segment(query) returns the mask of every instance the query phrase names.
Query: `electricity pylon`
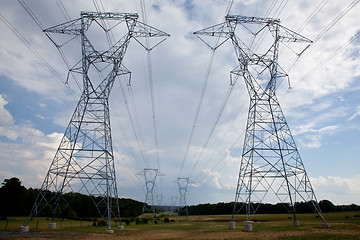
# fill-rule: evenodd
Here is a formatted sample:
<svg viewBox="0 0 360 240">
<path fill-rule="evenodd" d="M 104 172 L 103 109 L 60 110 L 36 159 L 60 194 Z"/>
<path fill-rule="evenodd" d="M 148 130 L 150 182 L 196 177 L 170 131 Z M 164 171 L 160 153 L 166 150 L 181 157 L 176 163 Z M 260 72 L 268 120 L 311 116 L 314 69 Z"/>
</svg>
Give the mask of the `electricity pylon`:
<svg viewBox="0 0 360 240">
<path fill-rule="evenodd" d="M 173 216 L 176 211 L 177 209 L 178 200 L 178 196 L 172 196 L 171 199 L 171 211 Z"/>
<path fill-rule="evenodd" d="M 69 72 L 82 74 L 83 90 L 82 94 L 44 180 L 25 226 L 48 205 L 52 204 L 53 210 L 52 228 L 56 227 L 55 217 L 63 213 L 64 209 L 72 200 L 67 193 L 83 193 L 90 196 L 99 214 L 108 225 L 109 231 L 111 231 L 111 217 L 120 218 L 112 142 L 110 120 L 109 104 L 108 99 L 115 80 L 120 75 L 126 75 L 130 78 L 130 72 L 121 64 L 129 43 L 132 38 L 136 39 L 140 37 L 168 37 L 168 34 L 138 21 L 138 15 L 131 13 L 117 13 L 81 12 L 81 17 L 47 29 L 43 32 L 73 35 L 81 39 L 82 59 Z M 108 34 L 111 30 L 113 34 L 115 30 L 124 35 L 105 51 L 97 50 L 94 43 L 99 32 Z M 98 32 L 94 31 L 88 34 L 89 30 L 95 28 Z"/>
<path fill-rule="evenodd" d="M 139 175 L 143 175 L 144 177 L 146 190 L 146 194 L 142 212 L 142 214 L 148 213 L 149 212 L 153 214 L 153 218 L 156 219 L 156 211 L 154 201 L 154 197 L 153 192 L 155 185 L 156 180 L 158 176 L 164 176 L 164 174 L 160 173 L 158 169 L 154 169 L 144 168 L 145 169 L 141 172 L 137 174 Z"/>
<path fill-rule="evenodd" d="M 179 192 L 179 202 L 178 215 L 184 215 L 188 216 L 188 212 L 186 200 L 187 189 L 189 182 L 189 178 L 182 178 L 178 177 L 176 182 L 178 186 Z"/>
<path fill-rule="evenodd" d="M 294 220 L 293 225 L 300 224 L 296 219 L 296 203 L 303 201 L 309 203 L 324 222 L 324 226 L 327 225 L 319 207 L 315 194 L 293 138 L 275 93 L 278 86 L 288 76 L 278 64 L 279 46 L 280 42 L 290 43 L 294 42 L 309 45 L 312 41 L 281 25 L 278 19 L 250 17 L 235 15 L 227 15 L 224 22 L 196 32 L 194 34 L 218 37 L 214 50 L 226 41 L 231 39 L 239 65 L 230 74 L 240 76 L 244 79 L 250 98 L 250 103 L 242 156 L 239 173 L 232 220 L 242 207 L 246 206 L 246 221 L 245 230 L 252 231 L 250 222 L 260 205 L 271 191 L 276 197 L 293 215 Z M 265 48 L 259 49 L 254 47 L 254 40 L 249 45 L 237 36 L 236 31 L 241 32 L 244 39 L 246 33 L 250 32 L 253 39 L 261 34 L 265 35 L 266 30 L 271 37 L 271 41 L 266 40 L 269 45 Z M 253 26 L 257 27 L 256 32 L 251 30 Z M 244 27 L 238 30 L 237 26 Z M 220 42 L 220 38 L 226 39 Z"/>
</svg>

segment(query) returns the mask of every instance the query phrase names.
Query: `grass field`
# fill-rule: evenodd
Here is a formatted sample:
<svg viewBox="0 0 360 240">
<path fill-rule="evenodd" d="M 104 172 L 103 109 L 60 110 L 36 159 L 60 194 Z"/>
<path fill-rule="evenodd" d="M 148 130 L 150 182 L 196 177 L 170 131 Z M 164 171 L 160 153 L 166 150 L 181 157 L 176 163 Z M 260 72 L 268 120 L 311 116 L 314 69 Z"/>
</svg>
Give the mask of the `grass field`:
<svg viewBox="0 0 360 240">
<path fill-rule="evenodd" d="M 360 239 L 360 212 L 344 212 L 340 213 L 329 213 L 323 215 L 331 226 L 330 228 L 322 228 L 322 221 L 313 214 L 298 214 L 297 217 L 301 225 L 297 227 L 292 226 L 292 220 L 288 214 L 256 215 L 252 224 L 253 232 L 246 232 L 243 230 L 244 222 L 244 216 L 237 216 L 236 221 L 236 229 L 228 229 L 228 221 L 232 218 L 228 215 L 204 216 L 174 217 L 175 222 L 161 223 L 136 224 L 132 222 L 122 231 L 117 229 L 115 224 L 113 228 L 115 233 L 110 235 L 105 233 L 107 227 L 92 226 L 91 221 L 57 220 L 57 230 L 47 230 L 49 219 L 42 218 L 38 218 L 32 221 L 29 225 L 30 229 L 29 233 L 19 233 L 19 227 L 24 224 L 26 218 L 9 218 L 8 221 L 0 221 L 0 239 L 79 239 L 83 240 L 92 239 L 199 239 L 327 239 Z"/>
</svg>

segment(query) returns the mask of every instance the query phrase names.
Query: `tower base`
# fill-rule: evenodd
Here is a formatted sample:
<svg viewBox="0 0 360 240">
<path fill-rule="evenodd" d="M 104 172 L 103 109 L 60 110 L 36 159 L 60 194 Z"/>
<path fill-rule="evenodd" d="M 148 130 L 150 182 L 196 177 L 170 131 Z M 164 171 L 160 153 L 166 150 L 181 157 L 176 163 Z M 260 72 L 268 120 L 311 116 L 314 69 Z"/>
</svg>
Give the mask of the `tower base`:
<svg viewBox="0 0 360 240">
<path fill-rule="evenodd" d="M 56 223 L 55 222 L 51 222 L 50 224 L 49 222 L 48 229 L 50 229 L 51 230 L 56 229 Z"/>
<path fill-rule="evenodd" d="M 20 226 L 20 230 L 18 231 L 23 232 L 28 232 L 29 230 L 29 226 Z"/>
<path fill-rule="evenodd" d="M 106 233 L 110 234 L 114 234 L 114 230 L 109 229 L 105 231 L 107 232 Z"/>
<path fill-rule="evenodd" d="M 248 231 L 248 232 L 252 231 L 252 224 L 250 223 L 246 223 L 244 226 L 244 231 Z"/>
<path fill-rule="evenodd" d="M 298 220 L 294 220 L 293 222 L 293 226 L 300 226 L 300 224 Z"/>
<path fill-rule="evenodd" d="M 323 223 L 322 226 L 324 228 L 330 228 L 330 224 L 326 223 Z"/>
<path fill-rule="evenodd" d="M 229 229 L 235 229 L 235 221 L 231 220 L 233 221 L 229 221 Z"/>
</svg>

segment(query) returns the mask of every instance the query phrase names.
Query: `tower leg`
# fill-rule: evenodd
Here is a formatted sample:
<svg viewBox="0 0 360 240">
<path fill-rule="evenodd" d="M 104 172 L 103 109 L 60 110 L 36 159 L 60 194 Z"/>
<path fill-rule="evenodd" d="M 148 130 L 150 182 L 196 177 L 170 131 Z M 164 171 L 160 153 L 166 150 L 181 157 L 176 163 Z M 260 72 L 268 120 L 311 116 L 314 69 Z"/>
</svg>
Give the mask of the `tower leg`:
<svg viewBox="0 0 360 240">
<path fill-rule="evenodd" d="M 229 222 L 229 229 L 235 229 L 235 224 L 237 223 L 233 220 L 232 220 L 230 221 Z"/>
<path fill-rule="evenodd" d="M 56 229 L 56 222 L 50 222 L 48 226 L 48 229 L 52 230 Z"/>
<path fill-rule="evenodd" d="M 246 222 L 244 226 L 244 231 L 248 231 L 246 232 L 252 231 L 252 224 L 248 222 Z"/>
<path fill-rule="evenodd" d="M 315 212 L 323 219 L 317 200 L 299 153 L 278 101 L 275 95 L 271 95 L 255 93 L 250 93 L 251 97 L 246 132 L 240 168 L 234 207 L 239 202 L 246 202 L 246 229 L 250 230 L 249 221 L 256 212 L 257 208 L 256 206 L 261 203 L 269 193 L 273 193 L 277 199 L 287 207 L 289 212 L 293 213 L 293 226 L 299 226 L 299 222 L 296 218 L 296 214 L 295 206 L 296 200 L 307 202 L 313 207 Z"/>
<path fill-rule="evenodd" d="M 322 225 L 323 228 L 330 228 L 330 224 L 324 222 Z"/>
<path fill-rule="evenodd" d="M 28 232 L 29 230 L 29 226 L 20 226 L 20 230 L 18 231 L 23 232 Z"/>
</svg>

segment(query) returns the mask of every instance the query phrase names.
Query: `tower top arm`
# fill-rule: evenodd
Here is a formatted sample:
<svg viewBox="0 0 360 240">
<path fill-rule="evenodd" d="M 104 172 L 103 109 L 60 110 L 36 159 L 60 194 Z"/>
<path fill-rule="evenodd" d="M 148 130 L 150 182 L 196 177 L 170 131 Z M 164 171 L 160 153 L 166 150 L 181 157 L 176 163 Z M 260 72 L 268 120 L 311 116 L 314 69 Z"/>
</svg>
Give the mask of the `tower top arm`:
<svg viewBox="0 0 360 240">
<path fill-rule="evenodd" d="M 225 18 L 227 23 L 230 28 L 233 28 L 233 32 L 235 30 L 235 26 L 239 24 L 256 24 L 261 25 L 264 27 L 268 27 L 273 36 L 279 38 L 276 40 L 287 42 L 307 42 L 312 43 L 312 40 L 301 35 L 285 27 L 280 24 L 280 19 L 271 18 L 253 17 L 244 16 L 238 15 L 227 15 Z"/>
<path fill-rule="evenodd" d="M 273 35 L 278 41 L 291 42 L 305 42 L 312 43 L 312 40 L 301 35 L 281 25 L 279 19 L 272 18 L 252 17 L 237 15 L 227 15 L 225 18 L 225 22 L 220 23 L 198 31 L 194 32 L 194 34 L 201 35 L 219 37 L 226 38 L 230 38 L 234 36 L 236 27 L 237 25 L 256 24 L 262 26 L 258 32 L 252 33 L 255 35 L 267 27 Z"/>
<path fill-rule="evenodd" d="M 169 34 L 148 25 L 139 21 L 137 21 L 139 17 L 137 13 L 124 13 L 102 12 L 81 12 L 81 17 L 46 29 L 45 28 L 44 32 L 48 32 L 65 34 L 78 35 L 87 31 L 92 22 L 102 20 L 115 20 L 120 22 L 125 21 L 128 23 L 128 28 L 132 33 L 132 37 L 157 37 L 170 36 Z M 129 23 L 133 21 L 133 24 Z"/>
<path fill-rule="evenodd" d="M 238 15 L 228 15 L 224 17 L 227 22 L 234 22 L 237 24 L 245 23 L 264 24 L 280 24 L 280 20 L 278 19 L 271 18 L 253 17 Z"/>
<path fill-rule="evenodd" d="M 44 32 L 58 33 L 65 34 L 75 35 L 79 35 L 83 32 L 86 32 L 93 21 L 104 20 L 115 20 L 119 21 L 132 20 L 134 21 L 138 19 L 138 13 L 123 13 L 101 12 L 81 12 L 81 16 L 79 18 L 45 29 Z"/>
</svg>

